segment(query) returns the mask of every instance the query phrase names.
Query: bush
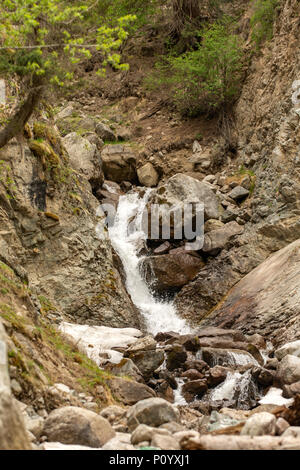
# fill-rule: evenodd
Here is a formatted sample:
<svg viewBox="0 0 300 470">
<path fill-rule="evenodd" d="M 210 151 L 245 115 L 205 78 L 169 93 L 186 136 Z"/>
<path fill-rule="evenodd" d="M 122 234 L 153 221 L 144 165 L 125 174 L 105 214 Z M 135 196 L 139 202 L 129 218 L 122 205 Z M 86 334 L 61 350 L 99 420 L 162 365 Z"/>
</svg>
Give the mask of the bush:
<svg viewBox="0 0 300 470">
<path fill-rule="evenodd" d="M 273 26 L 275 18 L 276 12 L 276 8 L 279 4 L 279 0 L 256 0 L 254 7 L 254 12 L 251 19 L 252 35 L 252 39 L 255 43 L 258 49 L 264 40 L 271 40 L 273 36 Z"/>
<path fill-rule="evenodd" d="M 202 40 L 198 45 L 196 50 L 190 51 L 178 57 L 168 57 L 167 61 L 156 66 L 160 76 L 156 79 L 154 74 L 146 81 L 153 87 L 166 85 L 170 89 L 173 102 L 179 111 L 184 115 L 194 116 L 203 113 L 213 114 L 222 106 L 232 101 L 239 91 L 241 78 L 243 52 L 238 37 L 230 32 L 230 28 L 228 24 L 215 23 L 201 32 Z"/>
</svg>

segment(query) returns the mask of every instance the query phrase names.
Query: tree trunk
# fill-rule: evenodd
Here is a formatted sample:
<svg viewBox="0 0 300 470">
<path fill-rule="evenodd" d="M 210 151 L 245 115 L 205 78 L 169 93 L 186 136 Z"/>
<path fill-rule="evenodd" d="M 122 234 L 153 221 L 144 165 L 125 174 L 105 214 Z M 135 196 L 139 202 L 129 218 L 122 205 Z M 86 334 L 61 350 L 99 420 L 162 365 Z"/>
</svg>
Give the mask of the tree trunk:
<svg viewBox="0 0 300 470">
<path fill-rule="evenodd" d="M 22 133 L 25 125 L 31 116 L 34 110 L 40 101 L 43 93 L 43 85 L 40 78 L 31 89 L 28 93 L 27 97 L 23 103 L 19 107 L 4 129 L 0 130 L 0 149 L 4 146 L 14 137 Z"/>
</svg>

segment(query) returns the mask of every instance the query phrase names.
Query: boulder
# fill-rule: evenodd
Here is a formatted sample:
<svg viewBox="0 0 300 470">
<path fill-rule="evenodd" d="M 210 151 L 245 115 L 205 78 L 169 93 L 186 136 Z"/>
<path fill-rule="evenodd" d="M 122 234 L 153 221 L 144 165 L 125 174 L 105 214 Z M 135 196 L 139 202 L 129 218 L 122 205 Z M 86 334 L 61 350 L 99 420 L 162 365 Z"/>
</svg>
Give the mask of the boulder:
<svg viewBox="0 0 300 470">
<path fill-rule="evenodd" d="M 203 379 L 204 377 L 204 375 L 200 373 L 200 372 L 195 369 L 190 369 L 181 374 L 181 377 L 183 377 L 189 380 L 196 380 Z"/>
<path fill-rule="evenodd" d="M 0 320 L 0 403 L 0 450 L 30 450 L 31 446 L 26 432 L 21 412 L 11 393 L 10 382 L 8 370 L 6 335 Z"/>
<path fill-rule="evenodd" d="M 182 444 L 182 449 L 187 450 L 213 450 L 211 451 L 220 450 L 300 450 L 300 438 L 279 436 L 281 437 L 271 436 L 255 436 L 251 438 L 248 436 L 223 435 L 217 436 L 207 435 L 203 435 L 198 437 L 191 437 L 184 442 L 184 447 Z"/>
<path fill-rule="evenodd" d="M 204 232 L 207 233 L 217 230 L 218 230 L 224 227 L 224 223 L 222 221 L 215 219 L 210 219 L 206 221 L 204 225 Z"/>
<path fill-rule="evenodd" d="M 151 441 L 151 446 L 163 450 L 180 450 L 180 447 L 179 440 L 172 436 L 160 434 L 158 432 L 156 435 L 155 433 Z"/>
<path fill-rule="evenodd" d="M 140 267 L 141 272 L 146 281 L 150 284 L 152 288 L 159 292 L 163 292 L 172 289 L 177 289 L 183 286 L 195 278 L 198 273 L 204 265 L 204 262 L 200 256 L 193 256 L 187 251 L 178 253 L 171 253 L 158 256 L 150 256 L 146 258 L 141 262 Z"/>
<path fill-rule="evenodd" d="M 205 393 L 207 390 L 207 382 L 204 378 L 199 380 L 195 380 L 189 381 L 183 385 L 182 389 L 182 393 L 186 401 L 189 402 L 193 401 L 195 397 L 201 398 Z"/>
<path fill-rule="evenodd" d="M 108 367 L 111 373 L 115 375 L 122 376 L 126 376 L 131 378 L 137 382 L 143 382 L 143 378 L 142 374 L 138 368 L 131 359 L 127 358 L 123 358 L 120 362 L 120 363 L 115 365 L 111 365 Z"/>
<path fill-rule="evenodd" d="M 284 385 L 283 388 L 283 397 L 288 398 L 292 398 L 296 395 L 299 394 L 300 396 L 300 381 L 299 381 L 289 385 Z"/>
<path fill-rule="evenodd" d="M 116 405 L 110 405 L 102 410 L 99 415 L 108 420 L 111 424 L 121 419 L 125 416 L 126 412 L 126 409 Z"/>
<path fill-rule="evenodd" d="M 300 254 L 300 240 L 297 240 L 274 254 L 247 275 L 234 286 L 223 300 L 203 321 L 203 326 L 213 325 L 224 328 L 228 327 L 242 329 L 245 334 L 251 335 L 258 331 L 264 336 L 269 338 L 277 346 L 296 339 L 300 328 L 300 318 L 298 314 L 300 301 L 300 272 L 299 268 Z"/>
<path fill-rule="evenodd" d="M 55 410 L 50 413 L 44 424 L 43 435 L 47 436 L 48 440 L 60 442 L 64 444 L 71 444 L 80 445 L 97 448 L 101 447 L 108 441 L 115 436 L 115 432 L 107 420 L 93 412 L 82 408 L 70 406 L 66 406 Z"/>
<path fill-rule="evenodd" d="M 171 350 L 167 352 L 166 366 L 168 370 L 173 370 L 177 369 L 182 366 L 185 362 L 187 358 L 187 354 L 186 352 L 181 345 L 175 344 L 171 347 Z"/>
<path fill-rule="evenodd" d="M 229 368 L 217 365 L 209 369 L 209 376 L 207 380 L 209 388 L 210 387 L 214 387 L 218 385 L 223 382 L 226 378 L 228 373 L 230 370 Z"/>
<path fill-rule="evenodd" d="M 284 345 L 279 348 L 275 351 L 275 356 L 279 361 L 283 359 L 286 355 L 293 355 L 299 357 L 300 357 L 300 340 L 296 340 L 296 341 L 291 342 Z"/>
<path fill-rule="evenodd" d="M 113 395 L 117 400 L 125 405 L 133 405 L 139 401 L 156 396 L 155 392 L 149 387 L 147 385 L 119 377 L 114 377 L 107 380 L 107 382 Z"/>
<path fill-rule="evenodd" d="M 221 228 L 215 230 L 209 231 L 211 232 L 205 234 L 204 240 L 204 244 L 202 248 L 203 252 L 213 255 L 216 254 L 225 247 L 228 242 L 235 236 L 243 233 L 244 227 L 233 221 L 226 224 Z"/>
<path fill-rule="evenodd" d="M 137 178 L 136 169 L 136 157 L 132 150 L 129 146 L 121 145 L 106 145 L 102 151 L 101 154 L 104 176 L 105 174 L 106 179 L 119 183 L 122 183 L 123 181 L 127 181 L 135 183 Z"/>
<path fill-rule="evenodd" d="M 143 424 L 139 424 L 136 428 L 131 435 L 131 442 L 133 445 L 137 445 L 141 442 L 147 441 L 151 442 L 152 438 L 153 438 L 154 434 L 168 435 L 170 436 L 171 432 L 166 429 L 160 428 L 156 428 Z"/>
<path fill-rule="evenodd" d="M 101 160 L 99 154 L 97 150 L 96 145 L 92 144 L 86 139 L 82 137 L 75 132 L 66 135 L 63 139 L 63 144 L 67 151 L 70 159 L 70 163 L 73 168 L 84 175 L 89 181 L 95 182 L 99 186 L 103 183 L 104 179 L 101 166 Z"/>
<path fill-rule="evenodd" d="M 241 435 L 248 435 L 252 437 L 254 436 L 271 435 L 275 435 L 276 427 L 276 418 L 273 414 L 265 412 L 260 412 L 262 413 L 257 413 L 250 417 L 245 424 L 241 432 Z"/>
<path fill-rule="evenodd" d="M 115 437 L 114 437 L 107 442 L 102 448 L 102 450 L 107 451 L 113 451 L 117 450 L 130 451 L 135 450 L 135 448 L 130 442 L 130 438 L 131 438 L 130 434 L 119 432 L 117 432 Z"/>
<path fill-rule="evenodd" d="M 258 365 L 258 363 L 252 355 L 246 351 L 237 349 L 205 348 L 201 348 L 203 360 L 211 367 L 218 365 L 225 366 L 232 368 L 236 368 L 240 366 L 251 365 Z"/>
<path fill-rule="evenodd" d="M 173 421 L 178 422 L 179 418 L 179 414 L 175 407 L 165 400 L 161 398 L 151 398 L 144 400 L 140 401 L 134 405 L 128 410 L 127 414 L 127 418 L 128 428 L 132 431 L 140 424 L 145 424 L 154 427 L 158 427 L 165 423 Z"/>
<path fill-rule="evenodd" d="M 159 178 L 158 174 L 151 162 L 149 162 L 138 168 L 137 173 L 138 179 L 141 185 L 147 187 L 153 187 L 157 185 Z"/>
<path fill-rule="evenodd" d="M 117 140 L 117 136 L 109 126 L 101 122 L 97 124 L 95 128 L 95 131 L 100 138 L 104 141 L 106 141 L 113 142 Z"/>
<path fill-rule="evenodd" d="M 154 336 L 148 335 L 147 336 L 140 338 L 134 343 L 127 348 L 126 354 L 129 355 L 129 354 L 138 352 L 143 351 L 155 350 L 157 345 L 157 343 L 153 337 Z"/>
<path fill-rule="evenodd" d="M 292 437 L 300 439 L 300 426 L 290 426 L 283 432 L 282 436 L 285 437 Z"/>
<path fill-rule="evenodd" d="M 279 380 L 282 384 L 287 384 L 289 385 L 294 383 L 300 381 L 300 358 L 292 355 L 287 354 L 282 360 L 279 365 L 277 372 L 277 376 Z"/>
<path fill-rule="evenodd" d="M 281 435 L 290 427 L 289 423 L 284 419 L 280 417 L 279 417 L 276 422 L 276 427 L 275 432 L 276 430 L 276 435 L 280 436 Z"/>
<path fill-rule="evenodd" d="M 246 198 L 249 194 L 249 190 L 241 186 L 236 186 L 228 195 L 230 198 L 236 201 L 239 201 Z"/>
<path fill-rule="evenodd" d="M 155 370 L 159 368 L 159 366 L 163 363 L 164 359 L 164 355 L 163 351 L 158 349 L 159 350 L 148 350 L 144 351 L 134 352 L 130 354 L 130 358 L 136 365 L 140 371 L 143 376 L 145 380 L 149 380 Z"/>
</svg>

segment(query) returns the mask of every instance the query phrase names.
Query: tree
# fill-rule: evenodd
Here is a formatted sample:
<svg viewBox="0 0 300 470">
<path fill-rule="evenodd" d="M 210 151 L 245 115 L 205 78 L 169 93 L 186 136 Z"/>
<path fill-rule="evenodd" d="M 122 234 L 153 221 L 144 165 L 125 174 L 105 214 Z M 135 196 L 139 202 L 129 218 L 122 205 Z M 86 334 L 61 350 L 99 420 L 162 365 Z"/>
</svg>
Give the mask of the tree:
<svg viewBox="0 0 300 470">
<path fill-rule="evenodd" d="M 116 26 L 112 27 L 101 26 L 96 28 L 94 33 L 87 32 L 83 34 L 85 18 L 97 3 L 91 0 L 80 2 L 65 0 L 0 0 L 0 75 L 9 77 L 16 73 L 22 84 L 22 99 L 18 107 L 5 126 L 0 132 L 0 148 L 4 146 L 11 138 L 21 133 L 25 125 L 43 96 L 44 90 L 54 86 L 62 86 L 72 78 L 77 63 L 84 58 L 90 58 L 93 50 L 101 51 L 102 65 L 97 73 L 103 74 L 108 63 L 119 69 L 126 69 L 128 64 L 122 64 L 118 51 L 121 45 L 128 35 L 126 28 L 135 19 L 135 15 L 127 15 L 118 19 Z"/>
</svg>

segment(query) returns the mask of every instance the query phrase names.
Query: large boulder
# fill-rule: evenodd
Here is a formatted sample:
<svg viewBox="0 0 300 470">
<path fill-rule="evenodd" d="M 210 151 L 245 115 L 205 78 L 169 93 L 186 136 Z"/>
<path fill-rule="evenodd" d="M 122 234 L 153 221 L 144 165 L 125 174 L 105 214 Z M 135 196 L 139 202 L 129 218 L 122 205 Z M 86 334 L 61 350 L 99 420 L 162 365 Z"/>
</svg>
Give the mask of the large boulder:
<svg viewBox="0 0 300 470">
<path fill-rule="evenodd" d="M 79 172 L 83 173 L 86 178 L 94 184 L 99 186 L 103 183 L 104 179 L 102 171 L 100 155 L 95 145 L 91 143 L 85 138 L 74 132 L 73 132 L 63 137 L 63 143 L 68 153 L 70 159 L 70 163 L 73 168 Z"/>
<path fill-rule="evenodd" d="M 136 365 L 145 379 L 145 380 L 149 380 L 156 369 L 163 363 L 164 359 L 164 352 L 160 348 L 156 350 L 151 350 L 139 351 L 130 353 L 129 357 Z"/>
<path fill-rule="evenodd" d="M 205 319 L 202 324 L 206 326 L 210 325 L 242 329 L 245 334 L 253 334 L 258 331 L 264 336 L 270 338 L 276 346 L 298 338 L 300 326 L 299 306 L 300 302 L 300 272 L 299 268 L 300 256 L 300 240 L 297 240 L 271 256 L 237 283 L 229 292 L 224 301 L 215 308 Z"/>
<path fill-rule="evenodd" d="M 160 186 L 154 195 L 151 201 L 160 204 L 166 204 L 170 206 L 178 206 L 191 203 L 200 203 L 204 204 L 204 215 L 206 220 L 211 219 L 218 219 L 222 211 L 219 200 L 211 188 L 209 184 L 200 181 L 194 178 L 184 174 L 178 173 L 172 177 L 162 186 Z"/>
<path fill-rule="evenodd" d="M 184 250 L 181 251 L 173 250 L 177 252 L 162 255 L 160 256 L 149 256 L 142 261 L 140 265 L 140 269 L 146 281 L 156 292 L 163 292 L 172 289 L 177 289 L 185 285 L 190 281 L 194 279 L 205 263 L 200 256 L 196 256 L 192 253 Z"/>
<path fill-rule="evenodd" d="M 113 395 L 118 401 L 126 405 L 133 405 L 139 401 L 145 399 L 157 396 L 151 388 L 146 385 L 133 381 L 119 377 L 114 377 L 108 380 L 108 384 Z"/>
<path fill-rule="evenodd" d="M 131 431 L 135 429 L 139 424 L 145 424 L 152 427 L 158 427 L 165 423 L 173 421 L 178 422 L 179 418 L 179 414 L 175 407 L 165 400 L 161 398 L 152 398 L 140 401 L 130 408 L 127 413 L 127 419 L 128 427 Z"/>
<path fill-rule="evenodd" d="M 96 134 L 104 141 L 106 141 L 113 142 L 117 140 L 117 137 L 113 130 L 107 125 L 105 123 L 101 123 L 101 122 L 96 125 L 95 130 Z"/>
<path fill-rule="evenodd" d="M 266 412 L 260 412 L 262 413 L 257 413 L 250 417 L 245 424 L 241 432 L 241 435 L 257 436 L 268 435 L 275 435 L 276 425 L 276 418 L 273 414 Z"/>
<path fill-rule="evenodd" d="M 206 347 L 201 349 L 202 353 L 203 360 L 211 367 L 218 365 L 231 367 L 232 368 L 236 368 L 240 366 L 251 365 L 258 365 L 258 363 L 254 357 L 248 352 L 243 350 L 236 349 L 232 349 L 212 348 Z"/>
<path fill-rule="evenodd" d="M 149 162 L 141 166 L 137 171 L 137 173 L 138 179 L 141 185 L 147 187 L 152 187 L 157 185 L 159 178 L 158 174 L 151 162 Z"/>
<path fill-rule="evenodd" d="M 282 360 L 279 365 L 277 372 L 277 376 L 282 384 L 292 384 L 296 382 L 300 381 L 300 358 L 287 354 Z"/>
<path fill-rule="evenodd" d="M 204 252 L 212 255 L 216 254 L 225 247 L 230 240 L 235 236 L 243 233 L 244 227 L 240 225 L 237 222 L 233 221 L 226 224 L 222 227 L 205 234 L 204 240 L 204 244 L 202 248 Z"/>
<path fill-rule="evenodd" d="M 284 345 L 275 351 L 275 356 L 278 360 L 282 360 L 287 354 L 295 356 L 300 357 L 300 340 L 296 340 L 296 341 L 291 342 Z"/>
<path fill-rule="evenodd" d="M 70 406 L 66 406 L 55 410 L 50 413 L 44 424 L 43 435 L 47 436 L 49 441 L 56 441 L 65 444 L 73 444 L 87 446 L 95 448 L 101 447 L 108 441 L 115 436 L 115 432 L 109 422 L 104 418 L 91 411 L 82 408 Z"/>
<path fill-rule="evenodd" d="M 0 450 L 30 450 L 31 448 L 27 435 L 21 413 L 11 393 L 10 382 L 8 371 L 6 337 L 4 329 L 0 321 Z"/>
<path fill-rule="evenodd" d="M 133 183 L 137 181 L 136 164 L 136 157 L 131 148 L 128 146 L 118 144 L 116 145 L 109 145 L 105 146 L 101 154 L 103 169 L 106 179 L 119 183 L 124 181 L 128 181 Z"/>
</svg>

